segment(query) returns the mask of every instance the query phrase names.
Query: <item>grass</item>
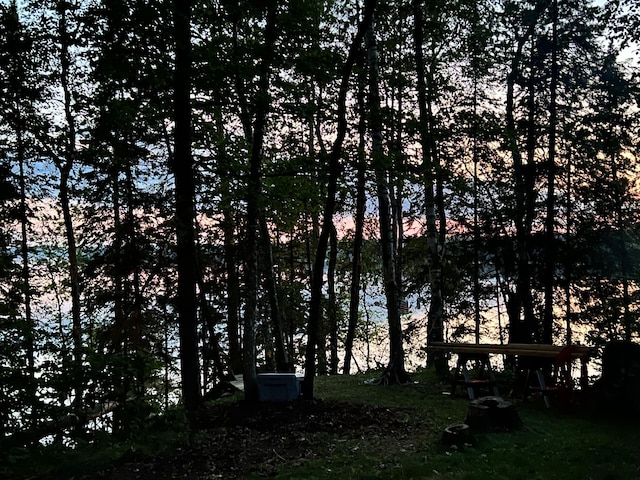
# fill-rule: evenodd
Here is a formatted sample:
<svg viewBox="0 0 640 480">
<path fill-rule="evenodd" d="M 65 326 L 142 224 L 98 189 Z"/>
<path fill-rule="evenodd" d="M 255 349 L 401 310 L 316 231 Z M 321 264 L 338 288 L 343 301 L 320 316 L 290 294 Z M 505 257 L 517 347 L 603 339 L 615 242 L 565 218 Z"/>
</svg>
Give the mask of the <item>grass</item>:
<svg viewBox="0 0 640 480">
<path fill-rule="evenodd" d="M 545 408 L 541 400 L 533 399 L 525 403 L 513 400 L 525 426 L 521 431 L 477 434 L 474 446 L 445 450 L 439 442 L 442 430 L 449 425 L 464 422 L 469 400 L 461 395 L 449 396 L 442 393 L 447 387 L 437 383 L 429 371 L 412 375 L 417 384 L 405 386 L 379 386 L 365 385 L 363 376 L 319 378 L 316 387 L 317 396 L 325 400 L 359 401 L 392 408 L 402 407 L 401 415 L 409 415 L 424 426 L 423 431 L 409 436 L 396 443 L 377 439 L 341 442 L 324 457 L 281 469 L 277 478 L 288 479 L 398 479 L 523 480 L 549 479 L 568 480 L 640 480 L 640 421 L 632 416 L 625 419 L 594 418 L 584 413 L 569 413 Z"/>
<path fill-rule="evenodd" d="M 640 480 L 640 421 L 631 414 L 615 418 L 594 417 L 582 412 L 562 412 L 556 409 L 546 409 L 541 399 L 533 399 L 525 403 L 513 400 L 524 427 L 520 431 L 476 434 L 474 445 L 445 450 L 440 441 L 442 432 L 448 425 L 463 423 L 470 403 L 462 391 L 453 396 L 442 394 L 449 387 L 437 382 L 430 370 L 412 374 L 414 384 L 399 386 L 380 386 L 365 384 L 371 375 L 319 377 L 316 383 L 316 396 L 322 400 L 362 403 L 386 408 L 400 420 L 393 431 L 364 429 L 361 433 L 346 436 L 322 431 L 306 436 L 311 454 L 303 459 L 281 464 L 271 474 L 280 479 L 444 479 L 467 480 Z M 11 456 L 1 455 L 0 478 L 23 478 L 32 475 L 54 478 L 68 478 L 96 472 L 114 462 L 123 462 L 165 452 L 184 445 L 187 433 L 183 416 L 175 413 L 154 426 L 141 427 L 136 436 L 124 442 L 106 438 L 96 444 L 63 451 L 53 447 L 40 451 L 36 459 L 28 452 Z M 223 403 L 233 402 L 232 398 L 219 401 Z"/>
</svg>

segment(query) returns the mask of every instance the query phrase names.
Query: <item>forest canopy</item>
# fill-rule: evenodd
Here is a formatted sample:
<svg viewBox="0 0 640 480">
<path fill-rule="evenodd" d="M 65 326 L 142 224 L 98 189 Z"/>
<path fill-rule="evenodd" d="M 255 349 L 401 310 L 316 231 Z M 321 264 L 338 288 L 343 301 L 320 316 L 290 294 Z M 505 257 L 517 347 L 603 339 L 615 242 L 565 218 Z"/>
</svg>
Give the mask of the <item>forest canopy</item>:
<svg viewBox="0 0 640 480">
<path fill-rule="evenodd" d="M 409 368 L 443 361 L 426 355 L 427 343 L 446 340 L 603 345 L 610 340 L 638 340 L 639 268 L 639 6 L 633 1 L 521 0 L 422 0 L 379 2 L 372 0 L 209 1 L 61 0 L 31 1 L 2 0 L 0 16 L 0 441 L 18 443 L 87 436 L 89 431 L 131 429 L 131 421 L 181 402 L 190 410 L 233 376 L 243 375 L 247 400 L 255 400 L 257 371 L 306 372 L 305 394 L 313 397 L 313 376 L 382 368 L 381 383 L 407 382 Z"/>
</svg>

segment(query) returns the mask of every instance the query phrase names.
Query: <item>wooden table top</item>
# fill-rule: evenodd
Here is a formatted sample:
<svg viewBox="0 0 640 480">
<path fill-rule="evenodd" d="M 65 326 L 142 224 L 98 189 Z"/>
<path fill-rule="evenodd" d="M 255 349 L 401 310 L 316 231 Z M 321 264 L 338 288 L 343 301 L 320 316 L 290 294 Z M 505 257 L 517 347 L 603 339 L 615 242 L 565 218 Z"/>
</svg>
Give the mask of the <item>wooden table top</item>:
<svg viewBox="0 0 640 480">
<path fill-rule="evenodd" d="M 567 345 L 535 344 L 514 343 L 500 344 L 445 343 L 441 342 L 433 342 L 427 346 L 427 351 L 445 351 L 453 353 L 500 354 L 539 357 L 546 357 L 555 358 Z M 571 357 L 584 359 L 588 358 L 594 354 L 594 348 L 583 345 L 571 345 Z"/>
</svg>

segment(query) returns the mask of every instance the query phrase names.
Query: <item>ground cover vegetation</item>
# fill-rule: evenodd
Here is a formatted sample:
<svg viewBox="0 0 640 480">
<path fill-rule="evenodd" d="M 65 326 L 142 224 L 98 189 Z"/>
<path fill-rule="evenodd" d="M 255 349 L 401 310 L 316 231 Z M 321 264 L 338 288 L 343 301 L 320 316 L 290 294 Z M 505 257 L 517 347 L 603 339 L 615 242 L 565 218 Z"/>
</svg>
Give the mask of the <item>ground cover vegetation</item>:
<svg viewBox="0 0 640 480">
<path fill-rule="evenodd" d="M 381 375 L 380 371 L 348 376 L 323 376 L 317 380 L 317 399 L 283 404 L 249 404 L 238 394 L 208 403 L 199 409 L 197 431 L 190 430 L 185 416 L 174 412 L 126 439 L 104 436 L 97 444 L 84 444 L 73 450 L 62 450 L 51 445 L 36 458 L 18 454 L 3 466 L 3 473 L 10 472 L 9 478 L 102 478 L 111 479 L 194 478 L 338 478 L 353 479 L 376 478 L 407 479 L 433 478 L 476 479 L 554 478 L 633 479 L 639 476 L 637 421 L 628 415 L 616 415 L 598 410 L 586 395 L 576 396 L 570 410 L 558 403 L 547 409 L 541 399 L 513 400 L 523 425 L 520 429 L 474 433 L 469 442 L 453 447 L 442 443 L 444 428 L 463 422 L 470 406 L 466 395 L 443 395 L 450 385 L 440 383 L 432 370 L 412 372 L 415 383 L 382 387 L 366 382 Z M 511 383 L 504 379 L 501 387 Z"/>
<path fill-rule="evenodd" d="M 639 335 L 638 148 L 638 6 L 634 1 L 590 2 L 566 0 L 259 1 L 5 0 L 0 3 L 0 449 L 5 452 L 73 451 L 109 436 L 126 439 L 181 405 L 191 420 L 203 403 L 223 393 L 230 378 L 242 374 L 245 402 L 257 402 L 257 371 L 304 371 L 305 399 L 316 397 L 316 376 L 381 368 L 377 384 L 410 384 L 407 362 L 427 363 L 444 375 L 447 358 L 424 352 L 427 343 L 448 340 L 566 343 L 580 341 L 599 348 L 614 340 L 636 341 Z"/>
</svg>

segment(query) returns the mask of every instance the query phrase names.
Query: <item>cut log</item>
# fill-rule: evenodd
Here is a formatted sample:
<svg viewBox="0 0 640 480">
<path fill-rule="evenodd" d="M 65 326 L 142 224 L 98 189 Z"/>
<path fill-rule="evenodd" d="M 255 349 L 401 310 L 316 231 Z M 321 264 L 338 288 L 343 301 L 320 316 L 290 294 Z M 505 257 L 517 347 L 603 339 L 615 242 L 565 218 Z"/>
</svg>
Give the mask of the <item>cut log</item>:
<svg viewBox="0 0 640 480">
<path fill-rule="evenodd" d="M 473 431 L 478 432 L 505 431 L 517 430 L 522 428 L 523 424 L 513 404 L 499 397 L 491 396 L 487 396 L 471 401 L 469 407 L 465 424 L 469 425 Z"/>
<path fill-rule="evenodd" d="M 458 447 L 473 444 L 472 432 L 468 424 L 456 424 L 448 427 L 443 431 L 441 440 L 444 447 L 449 447 L 454 446 Z"/>
<path fill-rule="evenodd" d="M 473 400 L 470 404 L 465 422 L 477 432 L 486 432 L 491 431 L 493 425 L 489 410 L 489 406 L 477 403 L 477 400 Z"/>
</svg>

